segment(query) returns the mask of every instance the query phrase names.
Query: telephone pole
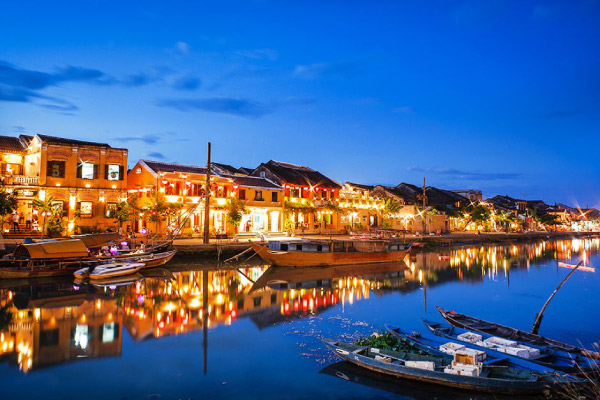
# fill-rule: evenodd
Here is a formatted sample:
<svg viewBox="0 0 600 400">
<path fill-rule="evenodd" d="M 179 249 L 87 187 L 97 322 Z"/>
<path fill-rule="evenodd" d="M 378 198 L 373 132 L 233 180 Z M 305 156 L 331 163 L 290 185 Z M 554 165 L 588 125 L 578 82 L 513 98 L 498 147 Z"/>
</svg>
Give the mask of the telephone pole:
<svg viewBox="0 0 600 400">
<path fill-rule="evenodd" d="M 426 235 L 426 208 L 427 204 L 426 189 L 426 179 L 424 176 L 423 181 L 423 185 L 422 206 L 422 211 L 423 231 L 423 235 Z"/>
<path fill-rule="evenodd" d="M 208 142 L 207 157 L 206 176 L 205 199 L 204 222 L 204 230 L 203 243 L 208 245 L 210 234 L 209 230 L 210 214 L 210 187 L 211 165 L 211 144 L 212 143 Z"/>
</svg>

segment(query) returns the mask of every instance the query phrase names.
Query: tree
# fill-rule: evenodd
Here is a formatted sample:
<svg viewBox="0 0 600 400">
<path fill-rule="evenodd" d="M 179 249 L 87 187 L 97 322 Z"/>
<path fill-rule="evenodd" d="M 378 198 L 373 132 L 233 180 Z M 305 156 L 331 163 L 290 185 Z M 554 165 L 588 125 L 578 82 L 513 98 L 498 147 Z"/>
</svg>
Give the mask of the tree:
<svg viewBox="0 0 600 400">
<path fill-rule="evenodd" d="M 165 220 L 167 214 L 168 206 L 162 197 L 158 197 L 153 198 L 151 202 L 148 206 L 143 209 L 149 213 L 149 221 L 154 222 L 156 229 L 156 233 L 159 233 L 160 222 Z"/>
<path fill-rule="evenodd" d="M 17 200 L 13 193 L 9 193 L 4 190 L 4 188 L 0 188 L 0 232 L 4 231 L 3 230 L 5 221 L 4 220 L 5 216 L 12 214 L 16 210 L 17 206 Z"/>
<path fill-rule="evenodd" d="M 463 214 L 467 214 L 467 220 L 464 226 L 468 226 L 472 222 L 475 224 L 477 229 L 482 225 L 489 221 L 491 214 L 490 208 L 478 203 L 470 203 L 462 207 Z"/>
<path fill-rule="evenodd" d="M 46 200 L 36 199 L 33 200 L 33 205 L 43 217 L 42 229 L 42 233 L 41 237 L 43 238 L 46 231 L 47 217 L 54 215 L 54 211 L 59 207 L 53 204 L 55 201 L 53 197 L 50 196 L 45 199 Z"/>
<path fill-rule="evenodd" d="M 246 207 L 242 201 L 237 198 L 232 197 L 228 205 L 227 221 L 233 225 L 236 233 L 239 225 L 242 219 L 243 215 L 247 213 Z"/>
<path fill-rule="evenodd" d="M 139 211 L 139 207 L 137 205 L 138 198 L 137 195 L 128 198 L 128 199 L 117 204 L 116 209 L 112 212 L 110 216 L 115 219 L 114 223 L 119 225 L 119 231 L 122 231 L 123 224 L 133 219 L 137 215 Z"/>
<path fill-rule="evenodd" d="M 386 228 L 393 225 L 391 221 L 397 213 L 399 213 L 403 206 L 400 202 L 392 198 L 385 199 L 382 215 L 382 226 Z"/>
</svg>

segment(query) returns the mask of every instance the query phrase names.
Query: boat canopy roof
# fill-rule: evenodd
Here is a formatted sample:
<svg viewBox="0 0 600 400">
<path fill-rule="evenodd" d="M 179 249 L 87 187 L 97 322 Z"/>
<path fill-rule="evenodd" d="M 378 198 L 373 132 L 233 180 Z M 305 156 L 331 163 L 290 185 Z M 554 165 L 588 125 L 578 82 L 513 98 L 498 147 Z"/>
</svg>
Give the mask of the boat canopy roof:
<svg viewBox="0 0 600 400">
<path fill-rule="evenodd" d="M 71 238 L 80 240 L 84 243 L 87 248 L 99 248 L 106 245 L 110 244 L 110 242 L 118 243 L 125 237 L 118 233 L 97 233 L 95 234 L 91 234 L 77 235 L 71 236 Z"/>
<path fill-rule="evenodd" d="M 81 239 L 67 239 L 65 240 L 49 241 L 27 244 L 21 244 L 15 249 L 14 256 L 16 258 L 45 259 L 67 258 L 78 257 L 86 257 L 89 255 L 87 246 Z"/>
</svg>

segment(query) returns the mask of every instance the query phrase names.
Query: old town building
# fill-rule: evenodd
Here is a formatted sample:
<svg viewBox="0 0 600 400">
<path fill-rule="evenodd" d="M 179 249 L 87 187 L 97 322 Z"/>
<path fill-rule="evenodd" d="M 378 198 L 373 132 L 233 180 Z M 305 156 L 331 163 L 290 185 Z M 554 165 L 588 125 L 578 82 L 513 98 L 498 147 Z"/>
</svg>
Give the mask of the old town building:
<svg viewBox="0 0 600 400">
<path fill-rule="evenodd" d="M 37 134 L 33 136 L 22 135 L 18 138 L 2 138 L 2 176 L 7 189 L 15 194 L 18 200 L 18 213 L 22 215 L 21 224 L 30 218 L 34 220 L 41 219 L 32 203 L 34 199 L 51 202 L 55 209 L 62 209 L 62 217 L 67 233 L 113 230 L 117 229 L 113 215 L 118 203 L 126 199 L 126 187 L 127 149 L 114 148 L 107 144 L 55 137 L 46 135 Z M 23 150 L 17 152 L 19 143 Z"/>
<path fill-rule="evenodd" d="M 266 163 L 262 163 L 250 175 L 268 179 L 282 186 L 284 190 L 284 209 L 285 215 L 284 230 L 302 233 L 337 233 L 340 229 L 340 221 L 339 200 L 341 185 L 317 171 L 310 168 L 289 163 L 270 160 Z"/>
<path fill-rule="evenodd" d="M 203 233 L 204 222 L 207 167 L 186 165 L 146 160 L 139 160 L 129 173 L 129 194 L 138 196 L 138 206 L 141 210 L 139 218 L 135 219 L 134 228 L 138 232 L 145 228 L 148 232 L 162 232 L 165 228 L 174 229 L 181 224 L 183 234 Z M 211 163 L 211 186 L 209 228 L 211 235 L 232 235 L 239 232 L 273 232 L 281 230 L 283 197 L 281 186 L 263 177 L 249 177 L 225 164 Z M 237 227 L 228 219 L 228 213 L 232 206 L 233 199 L 237 199 L 245 208 L 241 221 Z M 157 204 L 157 200 L 166 204 L 163 215 L 158 218 L 152 216 Z"/>
<path fill-rule="evenodd" d="M 340 223 L 349 231 L 353 230 L 368 229 L 382 227 L 383 225 L 382 213 L 384 208 L 385 200 L 380 197 L 373 196 L 373 191 L 375 186 L 346 182 L 340 191 L 340 197 L 339 206 L 342 212 Z"/>
</svg>

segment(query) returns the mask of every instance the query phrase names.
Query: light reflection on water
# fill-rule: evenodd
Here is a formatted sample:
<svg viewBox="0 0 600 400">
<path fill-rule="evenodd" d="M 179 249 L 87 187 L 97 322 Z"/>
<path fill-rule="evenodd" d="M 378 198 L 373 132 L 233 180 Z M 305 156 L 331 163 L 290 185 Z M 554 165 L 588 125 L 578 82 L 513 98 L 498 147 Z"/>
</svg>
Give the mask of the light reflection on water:
<svg viewBox="0 0 600 400">
<path fill-rule="evenodd" d="M 257 363 L 279 362 L 301 370 L 307 385 L 298 387 L 288 397 L 305 397 L 320 392 L 318 387 L 307 389 L 314 382 L 326 383 L 330 397 L 340 397 L 353 392 L 352 384 L 330 376 L 340 376 L 333 367 L 317 374 L 321 368 L 337 361 L 317 344 L 317 336 L 354 337 L 370 333 L 385 323 L 404 323 L 417 328 L 424 313 L 435 318 L 434 304 L 456 306 L 458 310 L 525 328 L 546 298 L 569 270 L 558 268 L 556 260 L 593 265 L 600 247 L 600 238 L 567 240 L 520 245 L 482 246 L 412 255 L 405 263 L 342 267 L 281 269 L 264 266 L 247 266 L 203 268 L 174 264 L 172 270 L 125 284 L 100 286 L 74 284 L 70 279 L 36 284 L 21 284 L 0 289 L 0 375 L 1 393 L 34 395 L 44 390 L 60 392 L 55 385 L 49 389 L 51 379 L 72 373 L 76 365 L 93 364 L 92 359 L 105 359 L 108 368 L 99 375 L 105 378 L 114 370 L 126 375 L 131 366 L 130 356 L 139 358 L 142 346 L 146 356 L 156 351 L 157 356 L 166 350 L 159 345 L 164 339 L 173 346 L 170 356 L 188 361 L 189 353 L 180 348 L 191 338 L 202 346 L 202 365 L 193 367 L 210 377 L 211 364 L 219 370 L 239 354 Z M 541 330 L 564 341 L 589 343 L 598 339 L 598 321 L 586 327 L 575 337 L 576 327 L 565 328 L 560 319 L 568 320 L 570 312 L 575 320 L 586 321 L 586 314 L 598 313 L 572 297 L 581 296 L 588 301 L 596 301 L 599 280 L 595 272 L 579 271 L 560 293 L 555 308 L 551 307 Z M 176 394 L 194 398 L 198 390 L 209 388 L 215 396 L 229 397 L 229 388 L 214 386 L 216 381 L 207 378 L 206 382 L 181 381 L 183 391 Z M 236 363 L 228 365 L 229 372 L 215 380 L 238 380 L 252 365 Z M 366 384 L 361 389 L 363 394 L 390 395 L 390 390 L 377 391 L 369 377 L 362 377 Z M 17 390 L 17 383 L 25 383 L 39 370 L 36 387 Z M 108 392 L 126 397 L 127 390 L 117 383 Z M 157 384 L 156 391 L 169 398 L 177 392 Z M 243 352 L 238 347 L 247 337 L 256 340 Z M 294 379 L 281 370 L 274 368 L 279 380 Z M 404 393 L 409 397 L 422 397 L 413 388 Z M 340 373 L 357 373 L 341 365 Z M 279 353 L 270 351 L 285 345 L 287 349 Z M 168 363 L 161 368 L 182 368 Z M 531 267 L 542 272 L 529 274 Z M 158 372 L 146 373 L 149 379 Z M 274 384 L 266 381 L 266 390 Z M 229 348 L 226 343 L 238 343 Z"/>
</svg>

